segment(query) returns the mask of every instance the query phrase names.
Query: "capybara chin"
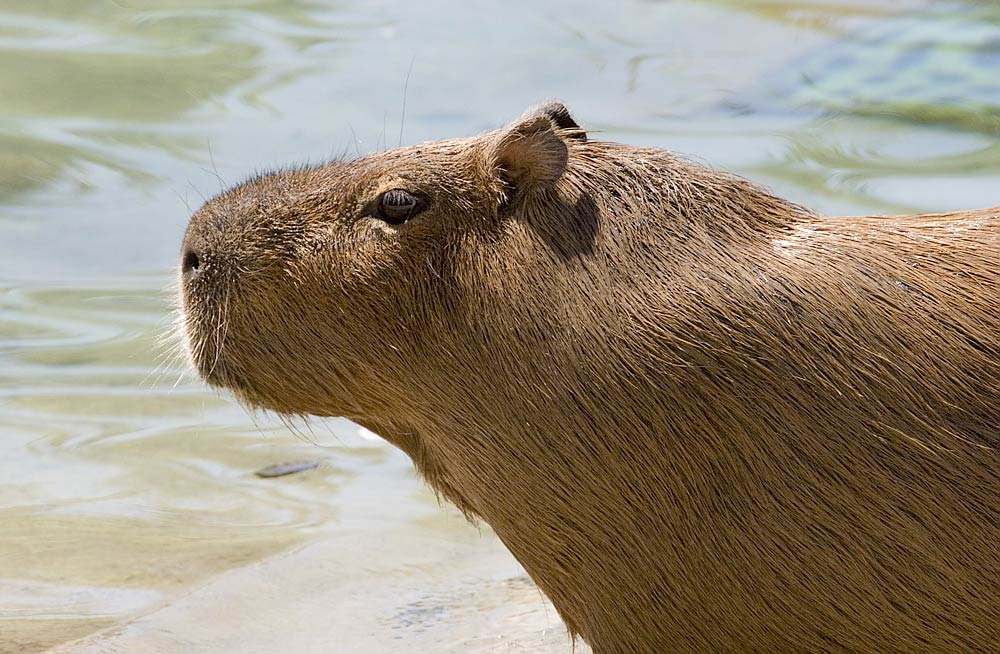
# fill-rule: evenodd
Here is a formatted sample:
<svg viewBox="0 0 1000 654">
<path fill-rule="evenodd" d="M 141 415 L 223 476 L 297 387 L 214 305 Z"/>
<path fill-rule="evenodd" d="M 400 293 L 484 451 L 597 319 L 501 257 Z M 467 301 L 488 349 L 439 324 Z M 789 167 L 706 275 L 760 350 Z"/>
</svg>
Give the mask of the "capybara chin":
<svg viewBox="0 0 1000 654">
<path fill-rule="evenodd" d="M 590 140 L 561 104 L 551 103 L 530 110 L 508 126 L 479 136 L 424 144 L 255 178 L 212 199 L 192 217 L 181 255 L 184 325 L 193 360 L 207 382 L 231 389 L 243 401 L 288 414 L 345 415 L 406 451 L 432 487 L 467 513 L 488 522 L 558 609 L 567 626 L 600 654 L 856 652 L 943 654 L 1000 650 L 1000 209 L 886 217 L 822 217 L 746 181 L 655 149 Z"/>
</svg>

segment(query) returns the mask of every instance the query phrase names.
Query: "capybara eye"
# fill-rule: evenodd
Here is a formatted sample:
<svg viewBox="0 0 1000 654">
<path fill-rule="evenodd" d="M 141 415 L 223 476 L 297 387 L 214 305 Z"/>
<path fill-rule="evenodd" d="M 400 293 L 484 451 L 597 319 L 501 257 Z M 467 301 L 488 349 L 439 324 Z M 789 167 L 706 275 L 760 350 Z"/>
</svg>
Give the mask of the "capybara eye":
<svg viewBox="0 0 1000 654">
<path fill-rule="evenodd" d="M 423 203 L 418 197 L 403 189 L 392 189 L 382 194 L 378 202 L 377 217 L 391 224 L 398 225 L 413 217 L 423 209 Z"/>
</svg>

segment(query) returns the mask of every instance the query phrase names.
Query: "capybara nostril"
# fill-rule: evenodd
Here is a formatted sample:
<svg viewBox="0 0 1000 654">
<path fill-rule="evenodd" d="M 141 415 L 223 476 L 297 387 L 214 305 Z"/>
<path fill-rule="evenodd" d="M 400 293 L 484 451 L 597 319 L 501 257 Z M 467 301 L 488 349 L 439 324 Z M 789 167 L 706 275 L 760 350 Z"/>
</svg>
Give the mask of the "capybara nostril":
<svg viewBox="0 0 1000 654">
<path fill-rule="evenodd" d="M 188 246 L 183 252 L 181 264 L 181 271 L 183 274 L 196 273 L 201 269 L 201 260 L 197 252 Z"/>
</svg>

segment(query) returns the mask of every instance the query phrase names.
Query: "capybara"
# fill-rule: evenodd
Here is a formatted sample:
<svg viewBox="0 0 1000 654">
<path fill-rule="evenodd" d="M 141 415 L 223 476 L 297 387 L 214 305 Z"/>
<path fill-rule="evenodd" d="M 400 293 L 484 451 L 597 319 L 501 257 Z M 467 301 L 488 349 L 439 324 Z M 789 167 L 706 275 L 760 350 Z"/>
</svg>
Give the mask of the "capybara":
<svg viewBox="0 0 1000 654">
<path fill-rule="evenodd" d="M 1000 209 L 889 217 L 823 217 L 738 177 L 696 164 L 663 150 L 590 140 L 561 103 L 537 106 L 503 129 L 468 138 L 428 143 L 256 177 L 208 201 L 191 219 L 181 254 L 183 325 L 193 363 L 209 384 L 230 389 L 242 402 L 287 414 L 346 416 L 405 450 L 430 485 L 469 516 L 487 521 L 557 608 L 569 629 L 599 653 L 935 653 L 1000 652 Z"/>
</svg>

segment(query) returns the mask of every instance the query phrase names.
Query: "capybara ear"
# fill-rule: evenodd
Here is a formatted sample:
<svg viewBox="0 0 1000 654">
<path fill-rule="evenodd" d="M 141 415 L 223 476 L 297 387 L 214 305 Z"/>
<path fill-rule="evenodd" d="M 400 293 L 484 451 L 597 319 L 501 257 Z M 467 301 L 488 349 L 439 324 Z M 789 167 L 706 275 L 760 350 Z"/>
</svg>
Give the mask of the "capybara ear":
<svg viewBox="0 0 1000 654">
<path fill-rule="evenodd" d="M 519 118 L 498 132 L 487 150 L 490 161 L 504 181 L 519 191 L 525 191 L 535 187 L 549 185 L 558 180 L 565 170 L 568 158 L 567 138 L 586 138 L 563 104 L 552 102 L 531 108 Z"/>
</svg>

